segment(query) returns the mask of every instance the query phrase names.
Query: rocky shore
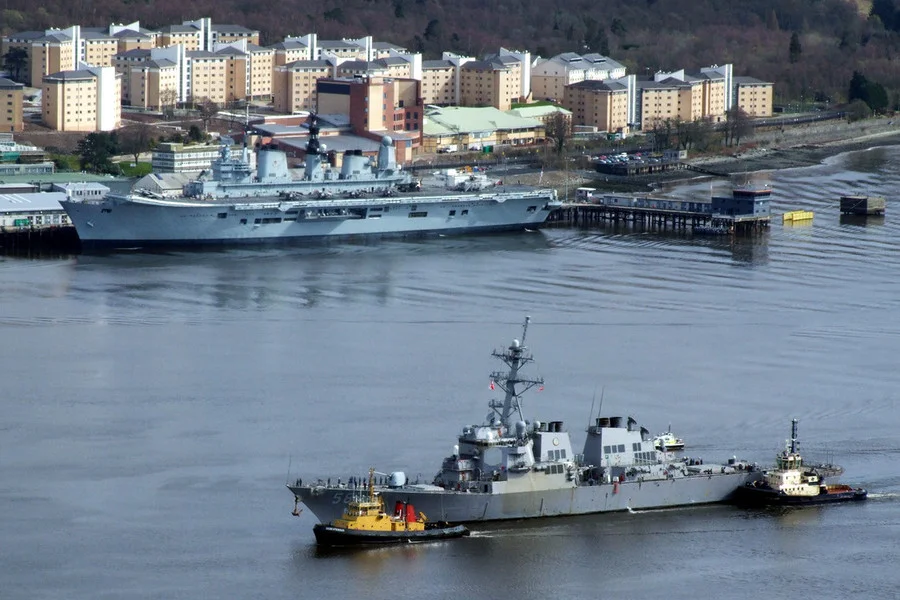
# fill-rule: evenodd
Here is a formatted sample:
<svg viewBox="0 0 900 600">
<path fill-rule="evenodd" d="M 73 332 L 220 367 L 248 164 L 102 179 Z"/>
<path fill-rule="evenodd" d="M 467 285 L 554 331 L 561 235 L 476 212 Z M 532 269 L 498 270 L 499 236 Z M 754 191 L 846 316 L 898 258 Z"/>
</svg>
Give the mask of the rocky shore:
<svg viewBox="0 0 900 600">
<path fill-rule="evenodd" d="M 846 152 L 863 150 L 877 146 L 900 144 L 900 119 L 881 118 L 852 123 L 840 122 L 806 125 L 759 133 L 740 150 L 732 154 L 724 153 L 689 157 L 685 163 L 724 177 L 744 173 L 811 166 L 819 164 L 828 158 Z M 540 176 L 522 176 L 521 183 L 554 187 L 565 193 L 567 177 L 569 197 L 574 198 L 574 189 L 583 185 L 611 192 L 645 192 L 663 184 L 671 184 L 683 179 L 696 179 L 700 174 L 691 170 L 678 170 L 659 174 L 633 177 L 614 177 L 588 171 L 564 173 L 560 171 L 547 172 Z"/>
</svg>

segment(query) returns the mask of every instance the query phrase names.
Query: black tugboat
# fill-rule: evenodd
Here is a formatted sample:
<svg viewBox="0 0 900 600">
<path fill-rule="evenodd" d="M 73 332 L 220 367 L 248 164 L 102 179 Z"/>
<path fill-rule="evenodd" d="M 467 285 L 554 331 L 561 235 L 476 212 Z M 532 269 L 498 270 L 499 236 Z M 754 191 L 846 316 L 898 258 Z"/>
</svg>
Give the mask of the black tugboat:
<svg viewBox="0 0 900 600">
<path fill-rule="evenodd" d="M 790 506 L 866 500 L 867 490 L 842 484 L 826 484 L 820 472 L 805 466 L 802 458 L 798 451 L 797 434 L 797 419 L 793 419 L 790 444 L 776 457 L 776 468 L 765 472 L 763 479 L 748 482 L 736 491 L 735 500 L 740 504 L 752 506 L 764 506 L 771 505 Z"/>
</svg>

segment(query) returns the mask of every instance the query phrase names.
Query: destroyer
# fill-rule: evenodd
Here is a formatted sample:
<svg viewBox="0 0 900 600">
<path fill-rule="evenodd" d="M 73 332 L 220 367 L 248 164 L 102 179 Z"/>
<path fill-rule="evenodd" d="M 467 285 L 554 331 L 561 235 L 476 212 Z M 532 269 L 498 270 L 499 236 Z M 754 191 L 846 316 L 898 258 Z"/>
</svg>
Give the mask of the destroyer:
<svg viewBox="0 0 900 600">
<path fill-rule="evenodd" d="M 240 157 L 233 156 L 227 143 L 212 168 L 212 174 L 186 184 L 180 197 L 167 197 L 153 192 L 134 190 L 126 194 L 108 194 L 103 200 L 66 200 L 62 202 L 85 249 L 102 248 L 215 244 L 264 243 L 344 237 L 425 235 L 531 229 L 540 226 L 558 203 L 556 191 L 518 186 L 498 186 L 482 173 L 447 170 L 430 180 L 419 181 L 397 164 L 393 140 L 385 135 L 374 162 L 357 151 L 346 152 L 340 170 L 327 166 L 315 116 L 311 116 L 304 171 L 296 179 L 288 168 L 285 152 L 262 148 L 257 154 L 257 169 L 252 169 L 246 145 Z"/>
<path fill-rule="evenodd" d="M 390 506 L 397 501 L 413 503 L 432 518 L 453 523 L 529 518 L 670 507 L 728 501 L 737 488 L 760 476 L 755 466 L 732 458 L 725 464 L 707 464 L 654 449 L 654 437 L 632 418 L 599 417 L 589 426 L 582 451 L 577 453 L 561 421 L 540 422 L 526 420 L 522 404 L 522 394 L 536 386 L 543 386 L 543 380 L 525 378 L 520 370 L 533 360 L 524 344 L 529 321 L 526 317 L 521 339 L 492 355 L 507 365 L 507 371 L 491 373 L 491 383 L 505 393 L 503 399 L 489 402 L 490 411 L 484 424 L 464 427 L 452 455 L 445 459 L 431 484 L 408 483 L 403 472 L 392 473 L 388 481 L 376 489 Z M 328 522 L 339 517 L 362 481 L 349 485 L 336 478 L 305 484 L 300 480 L 288 485 L 296 500 L 306 505 L 321 522 Z"/>
</svg>

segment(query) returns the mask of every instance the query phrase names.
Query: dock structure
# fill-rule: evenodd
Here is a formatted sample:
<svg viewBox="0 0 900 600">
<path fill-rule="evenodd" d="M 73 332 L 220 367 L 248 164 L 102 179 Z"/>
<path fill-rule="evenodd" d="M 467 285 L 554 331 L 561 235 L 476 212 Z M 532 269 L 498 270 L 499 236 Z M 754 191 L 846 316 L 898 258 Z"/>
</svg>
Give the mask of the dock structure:
<svg viewBox="0 0 900 600">
<path fill-rule="evenodd" d="M 884 215 L 886 204 L 884 197 L 880 197 L 860 195 L 847 195 L 840 198 L 840 214 L 847 215 L 867 216 L 872 215 Z"/>
<path fill-rule="evenodd" d="M 589 226 L 605 223 L 629 223 L 635 226 L 663 231 L 668 230 L 696 230 L 700 232 L 720 231 L 737 235 L 751 234 L 768 228 L 771 218 L 769 203 L 770 189 L 735 189 L 729 197 L 713 196 L 710 201 L 678 200 L 640 195 L 589 195 L 578 202 L 564 204 L 550 215 L 548 222 L 562 225 Z"/>
</svg>

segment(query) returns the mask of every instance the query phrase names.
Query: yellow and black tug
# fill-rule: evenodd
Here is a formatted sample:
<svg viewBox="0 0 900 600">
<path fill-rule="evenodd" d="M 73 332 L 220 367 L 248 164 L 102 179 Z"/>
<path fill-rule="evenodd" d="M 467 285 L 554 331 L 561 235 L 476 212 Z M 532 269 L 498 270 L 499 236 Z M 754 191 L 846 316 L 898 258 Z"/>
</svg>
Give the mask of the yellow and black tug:
<svg viewBox="0 0 900 600">
<path fill-rule="evenodd" d="M 318 545 L 331 547 L 338 546 L 355 546 L 416 543 L 468 536 L 469 530 L 463 525 L 454 525 L 444 522 L 429 522 L 423 512 L 417 514 L 412 504 L 397 501 L 392 514 L 386 512 L 382 496 L 374 490 L 374 469 L 370 469 L 366 495 L 351 500 L 341 518 L 328 523 L 321 523 L 314 526 L 314 533 Z"/>
</svg>

